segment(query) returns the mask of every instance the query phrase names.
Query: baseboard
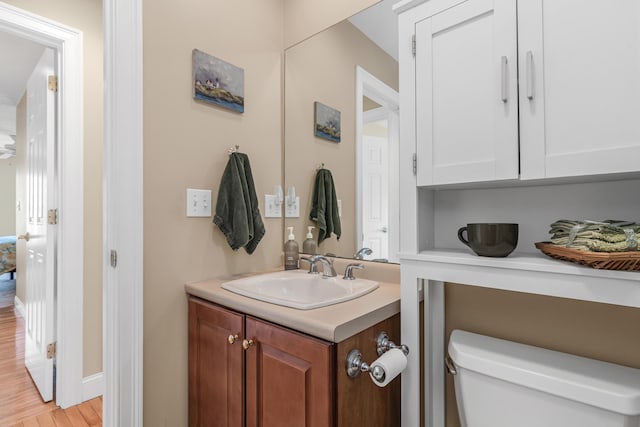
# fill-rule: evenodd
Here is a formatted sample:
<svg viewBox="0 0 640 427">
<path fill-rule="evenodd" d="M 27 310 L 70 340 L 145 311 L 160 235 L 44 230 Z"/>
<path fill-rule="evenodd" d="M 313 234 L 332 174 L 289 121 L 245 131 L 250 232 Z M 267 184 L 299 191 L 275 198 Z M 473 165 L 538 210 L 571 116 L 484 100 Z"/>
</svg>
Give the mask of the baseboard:
<svg viewBox="0 0 640 427">
<path fill-rule="evenodd" d="M 103 395 L 104 391 L 104 386 L 103 373 L 101 372 L 96 374 L 88 376 L 83 378 L 82 385 L 82 401 L 86 401 L 94 398 Z"/>
<path fill-rule="evenodd" d="M 26 314 L 25 313 L 25 309 L 24 305 L 20 299 L 16 296 L 14 296 L 14 306 L 20 317 L 25 318 Z"/>
</svg>

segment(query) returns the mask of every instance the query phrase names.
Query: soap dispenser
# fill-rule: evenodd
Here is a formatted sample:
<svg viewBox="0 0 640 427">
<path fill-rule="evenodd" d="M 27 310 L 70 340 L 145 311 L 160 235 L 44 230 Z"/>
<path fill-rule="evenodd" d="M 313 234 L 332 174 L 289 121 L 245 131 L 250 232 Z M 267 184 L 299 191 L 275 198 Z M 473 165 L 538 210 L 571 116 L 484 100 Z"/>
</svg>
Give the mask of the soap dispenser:
<svg viewBox="0 0 640 427">
<path fill-rule="evenodd" d="M 316 254 L 317 245 L 314 239 L 313 238 L 312 229 L 316 227 L 310 226 L 308 226 L 308 232 L 306 236 L 306 238 L 303 242 L 303 253 L 312 255 Z"/>
<path fill-rule="evenodd" d="M 284 250 L 284 264 L 285 270 L 291 270 L 298 269 L 299 253 L 299 247 L 295 239 L 293 232 L 293 227 L 288 227 L 289 232 L 288 239 L 285 243 Z"/>
</svg>

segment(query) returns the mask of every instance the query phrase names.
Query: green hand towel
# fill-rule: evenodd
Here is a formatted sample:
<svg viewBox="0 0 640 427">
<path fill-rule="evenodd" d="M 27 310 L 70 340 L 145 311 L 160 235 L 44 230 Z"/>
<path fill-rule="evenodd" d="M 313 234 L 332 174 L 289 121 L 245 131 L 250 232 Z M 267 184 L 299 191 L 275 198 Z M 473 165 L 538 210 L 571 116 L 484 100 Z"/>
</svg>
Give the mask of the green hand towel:
<svg viewBox="0 0 640 427">
<path fill-rule="evenodd" d="M 318 244 L 330 237 L 333 232 L 339 240 L 341 233 L 341 226 L 334 183 L 331 172 L 326 169 L 320 169 L 317 173 L 313 192 L 312 205 L 309 218 L 316 223 L 318 230 Z"/>
<path fill-rule="evenodd" d="M 234 250 L 244 247 L 247 253 L 252 254 L 265 233 L 265 228 L 261 217 L 249 160 L 245 153 L 231 153 L 222 177 L 217 198 L 216 211 L 213 221 L 224 234 L 230 247 Z"/>
</svg>

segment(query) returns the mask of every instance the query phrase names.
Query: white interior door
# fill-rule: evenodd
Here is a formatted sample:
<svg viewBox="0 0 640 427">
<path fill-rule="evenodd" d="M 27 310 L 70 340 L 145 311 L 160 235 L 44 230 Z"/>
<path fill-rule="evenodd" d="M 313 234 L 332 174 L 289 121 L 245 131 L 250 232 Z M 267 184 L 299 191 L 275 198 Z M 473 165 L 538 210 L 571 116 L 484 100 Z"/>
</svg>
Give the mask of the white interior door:
<svg viewBox="0 0 640 427">
<path fill-rule="evenodd" d="M 388 137 L 368 134 L 366 125 L 363 137 L 363 208 L 363 246 L 372 249 L 372 258 L 381 258 L 388 259 L 389 255 L 389 192 Z M 387 127 L 386 120 L 371 125 L 384 130 L 386 135 Z M 374 130 L 370 133 L 379 133 Z"/>
<path fill-rule="evenodd" d="M 46 49 L 27 83 L 27 236 L 26 248 L 27 254 L 26 281 L 25 364 L 44 401 L 49 401 L 53 399 L 54 363 L 53 354 L 47 354 L 49 344 L 54 345 L 55 339 L 55 239 L 54 226 L 48 224 L 48 210 L 55 206 L 55 90 L 49 90 L 49 76 L 54 76 L 54 53 L 52 49 Z"/>
</svg>

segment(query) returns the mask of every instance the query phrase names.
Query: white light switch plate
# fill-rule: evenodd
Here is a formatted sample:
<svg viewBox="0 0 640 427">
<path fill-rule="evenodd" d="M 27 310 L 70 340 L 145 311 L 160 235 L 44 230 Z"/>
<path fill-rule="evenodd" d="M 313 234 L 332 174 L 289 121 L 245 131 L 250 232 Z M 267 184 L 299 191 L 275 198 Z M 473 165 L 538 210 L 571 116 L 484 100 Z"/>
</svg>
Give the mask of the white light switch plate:
<svg viewBox="0 0 640 427">
<path fill-rule="evenodd" d="M 211 190 L 191 189 L 187 189 L 186 212 L 187 217 L 211 217 Z"/>
<path fill-rule="evenodd" d="M 288 202 L 286 202 L 285 215 L 288 218 L 299 218 L 300 216 L 300 198 L 296 196 L 296 199 L 294 203 L 290 205 Z"/>
<path fill-rule="evenodd" d="M 264 216 L 267 218 L 282 217 L 282 203 L 277 203 L 278 199 L 276 195 L 269 195 L 265 194 L 265 212 Z"/>
</svg>

